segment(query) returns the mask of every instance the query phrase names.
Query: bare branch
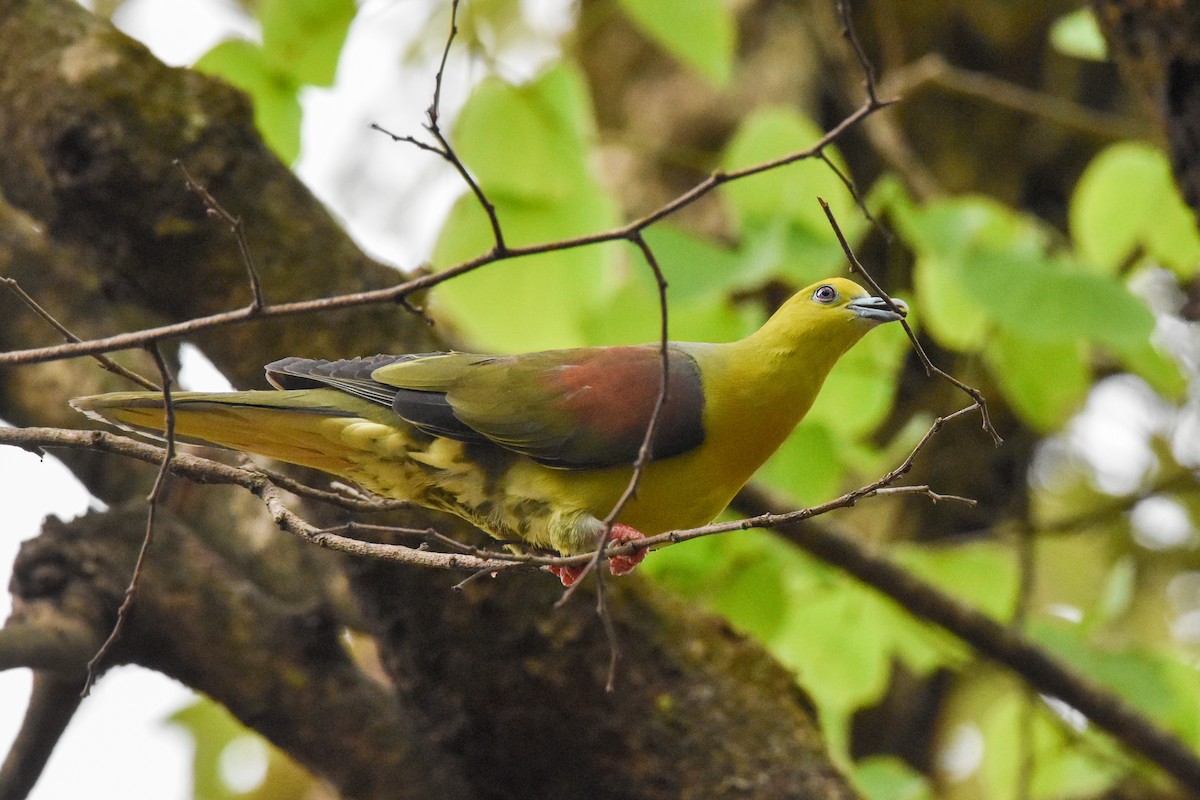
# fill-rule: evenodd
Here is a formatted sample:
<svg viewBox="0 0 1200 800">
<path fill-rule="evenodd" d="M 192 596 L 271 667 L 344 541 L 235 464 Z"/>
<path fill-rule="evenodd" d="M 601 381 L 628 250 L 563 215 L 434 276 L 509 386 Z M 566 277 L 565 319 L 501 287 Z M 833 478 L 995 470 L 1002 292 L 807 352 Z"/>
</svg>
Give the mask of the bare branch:
<svg viewBox="0 0 1200 800">
<path fill-rule="evenodd" d="M 175 441 L 174 437 L 175 415 L 171 394 L 171 376 L 158 346 L 151 346 L 150 352 L 160 373 L 164 403 L 165 427 L 165 451 L 152 490 L 147 498 L 148 508 L 145 532 L 124 598 L 118 610 L 115 623 L 108 637 L 88 663 L 87 676 L 82 688 L 82 696 L 86 697 L 98 674 L 99 665 L 119 638 L 135 599 L 138 584 L 149 548 L 153 539 L 156 515 L 175 453 Z"/>
<path fill-rule="evenodd" d="M 36 671 L 34 675 L 33 691 L 20 729 L 0 768 L 0 797 L 17 799 L 27 797 L 43 771 L 50 756 L 80 704 L 79 678 L 73 675 L 67 676 L 47 671 Z"/>
<path fill-rule="evenodd" d="M 848 0 L 836 0 L 836 6 L 838 14 L 842 37 L 851 48 L 864 75 L 864 87 L 870 103 L 880 105 L 877 95 L 875 66 L 866 55 L 853 26 L 850 6 Z"/>
<path fill-rule="evenodd" d="M 82 340 L 68 329 L 21 287 L 16 279 L 5 276 L 0 276 L 0 282 L 4 283 L 21 301 L 62 335 L 67 342 L 80 343 Z M 125 378 L 151 391 L 158 391 L 160 386 L 131 370 L 125 368 L 103 354 L 95 354 L 91 356 L 106 370 L 121 377 Z"/>
<path fill-rule="evenodd" d="M 884 101 L 873 103 L 868 101 L 809 147 L 775 159 L 730 172 L 718 171 L 656 210 L 622 226 L 605 231 L 550 242 L 490 251 L 436 273 L 418 275 L 391 287 L 310 300 L 266 305 L 260 310 L 245 308 L 195 318 L 179 323 L 82 342 L 0 353 L 0 365 L 30 364 L 145 346 L 153 342 L 261 319 L 297 316 L 376 304 L 398 304 L 408 296 L 492 263 L 515 258 L 574 249 L 612 241 L 628 240 L 648 227 L 688 206 L 723 184 L 742 179 L 813 157 L 853 126 L 886 105 Z"/>
<path fill-rule="evenodd" d="M 630 479 L 622 493 L 603 521 L 603 527 L 599 535 L 594 556 L 566 590 L 558 602 L 560 606 L 570 598 L 579 582 L 603 560 L 616 519 L 630 500 L 635 497 L 642 474 L 652 455 L 652 442 L 667 395 L 669 383 L 669 328 L 666 292 L 668 285 L 657 259 L 639 231 L 631 235 L 630 241 L 638 247 L 655 277 L 658 294 L 660 318 L 660 382 L 654 405 L 634 463 Z M 598 591 L 602 591 L 598 582 Z"/>
<path fill-rule="evenodd" d="M 423 142 L 410 135 L 397 135 L 372 122 L 370 128 L 386 135 L 396 142 L 403 142 L 437 155 L 453 167 L 474 195 L 487 217 L 492 230 L 494 245 L 493 253 L 499 256 L 507 252 L 507 248 L 496 208 L 455 151 L 441 127 L 441 97 L 445 70 L 451 46 L 458 32 L 457 23 L 459 0 L 453 0 L 451 6 L 451 21 L 450 28 L 435 77 L 433 100 L 427 111 L 426 131 L 436 140 L 436 146 Z"/>
<path fill-rule="evenodd" d="M 205 205 L 209 215 L 217 217 L 229 225 L 237 243 L 242 260 L 247 272 L 252 298 L 249 309 L 252 313 L 260 310 L 266 305 L 259 275 L 254 263 L 251 251 L 246 240 L 242 219 L 233 215 L 224 209 L 213 195 L 206 188 L 195 181 L 181 161 L 176 158 L 172 163 L 184 176 L 187 189 L 197 195 Z"/>
<path fill-rule="evenodd" d="M 1105 112 L 1076 103 L 1068 97 L 1039 92 L 985 73 L 971 70 L 951 64 L 940 53 L 928 53 L 915 61 L 889 72 L 883 83 L 888 92 L 910 96 L 927 86 L 936 87 L 950 93 L 972 98 L 1045 120 L 1098 138 L 1116 140 L 1146 138 L 1149 132 L 1147 125 L 1134 118 Z"/>
</svg>

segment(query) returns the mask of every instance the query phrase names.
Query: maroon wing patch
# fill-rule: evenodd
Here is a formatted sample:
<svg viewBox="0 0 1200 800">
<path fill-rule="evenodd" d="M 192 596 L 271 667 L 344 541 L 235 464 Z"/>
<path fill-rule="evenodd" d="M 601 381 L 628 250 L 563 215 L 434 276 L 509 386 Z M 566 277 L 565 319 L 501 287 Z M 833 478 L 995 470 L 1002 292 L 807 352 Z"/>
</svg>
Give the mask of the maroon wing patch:
<svg viewBox="0 0 1200 800">
<path fill-rule="evenodd" d="M 555 466 L 605 466 L 634 462 L 645 435 L 661 386 L 661 352 L 655 346 L 605 348 L 589 351 L 587 357 L 575 363 L 566 364 L 542 374 L 559 410 L 575 423 L 575 431 L 563 444 Z M 670 349 L 667 397 L 659 417 L 652 443 L 651 457 L 656 460 L 680 454 L 700 445 L 704 439 L 703 417 L 704 399 L 698 366 L 691 356 L 679 350 Z"/>
</svg>

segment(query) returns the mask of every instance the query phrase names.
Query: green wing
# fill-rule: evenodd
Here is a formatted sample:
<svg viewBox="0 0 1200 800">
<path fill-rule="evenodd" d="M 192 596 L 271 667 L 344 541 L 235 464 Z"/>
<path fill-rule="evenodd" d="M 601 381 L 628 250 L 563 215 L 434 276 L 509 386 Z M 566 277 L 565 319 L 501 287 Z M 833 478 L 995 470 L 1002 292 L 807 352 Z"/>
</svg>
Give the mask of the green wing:
<svg viewBox="0 0 1200 800">
<path fill-rule="evenodd" d="M 571 469 L 598 468 L 634 462 L 643 440 L 661 385 L 661 360 L 658 346 L 567 349 L 501 357 L 449 352 L 332 362 L 289 359 L 267 366 L 269 378 L 282 389 L 325 384 L 390 407 L 404 420 L 430 434 L 471 442 L 489 442 L 527 456 L 545 465 Z M 703 417 L 704 401 L 699 368 L 693 357 L 677 349 L 669 349 L 669 389 L 652 444 L 652 458 L 660 459 L 686 452 L 704 441 Z"/>
</svg>

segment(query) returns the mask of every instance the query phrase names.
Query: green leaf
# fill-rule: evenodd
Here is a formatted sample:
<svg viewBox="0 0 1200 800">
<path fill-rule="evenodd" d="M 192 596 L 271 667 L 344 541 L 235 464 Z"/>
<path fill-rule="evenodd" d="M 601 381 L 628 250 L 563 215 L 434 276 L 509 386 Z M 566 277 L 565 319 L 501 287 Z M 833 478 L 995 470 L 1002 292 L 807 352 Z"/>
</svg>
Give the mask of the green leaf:
<svg viewBox="0 0 1200 800">
<path fill-rule="evenodd" d="M 934 201 L 921 207 L 893 196 L 889 207 L 901 235 L 917 254 L 961 259 L 973 252 L 1004 252 L 1038 257 L 1045 251 L 1049 239 L 1046 231 L 1037 221 L 986 197 L 965 196 L 947 200 Z"/>
<path fill-rule="evenodd" d="M 1200 744 L 1200 682 L 1194 670 L 1179 658 L 1169 653 L 1138 648 L 1118 649 L 1100 649 L 1086 640 L 1081 626 L 1043 618 L 1030 625 L 1030 634 L 1069 663 L 1095 680 L 1111 689 L 1152 718 L 1165 725 L 1193 746 Z"/>
<path fill-rule="evenodd" d="M 1113 145 L 1095 157 L 1078 181 L 1071 201 L 1069 217 L 1072 240 L 1084 263 L 1111 274 L 1119 270 L 1139 248 L 1184 278 L 1195 275 L 1200 264 L 1200 236 L 1193 213 L 1183 202 L 1174 183 L 1169 162 L 1160 151 L 1146 144 L 1129 142 Z"/>
<path fill-rule="evenodd" d="M 723 185 L 722 196 L 727 199 L 743 234 L 746 248 L 771 251 L 775 257 L 769 273 L 784 276 L 803 286 L 839 271 L 845 262 L 842 251 L 817 198 L 825 197 L 849 241 L 853 244 L 868 226 L 850 191 L 827 165 L 816 159 L 807 159 Z M 824 134 L 814 123 L 788 108 L 764 108 L 748 116 L 727 149 L 721 166 L 729 172 L 778 158 L 813 145 Z M 844 172 L 846 168 L 832 147 L 826 153 Z"/>
<path fill-rule="evenodd" d="M 1126 369 L 1142 378 L 1159 394 L 1167 398 L 1178 402 L 1186 395 L 1187 381 L 1182 372 L 1180 365 L 1174 358 L 1159 351 L 1151 341 L 1139 341 L 1126 345 L 1110 343 L 1111 347 Z"/>
<path fill-rule="evenodd" d="M 962 265 L 963 280 L 971 295 L 986 308 L 988 314 L 1009 329 L 1030 339 L 1046 342 L 1072 340 L 1081 337 L 1116 346 L 1131 347 L 1148 340 L 1154 326 L 1153 316 L 1147 307 L 1115 279 L 1074 268 L 1060 259 L 1032 259 L 1015 252 L 977 253 Z"/>
<path fill-rule="evenodd" d="M 268 144 L 283 161 L 291 164 L 299 156 L 302 112 L 298 98 L 298 84 L 269 64 L 262 49 L 254 43 L 242 40 L 228 40 L 217 45 L 195 64 L 195 69 L 221 78 L 246 92 L 253 101 L 256 126 Z"/>
<path fill-rule="evenodd" d="M 355 0 L 263 0 L 259 13 L 263 36 L 263 48 L 267 61 L 279 72 L 290 76 L 296 83 L 327 87 L 333 84 L 339 57 L 356 10 Z"/>
<path fill-rule="evenodd" d="M 720 613 L 735 627 L 765 642 L 775 635 L 789 600 L 785 586 L 810 580 L 811 563 L 793 547 L 775 536 L 759 531 L 746 531 L 723 536 L 706 537 L 660 550 L 640 568 L 645 574 L 685 598 L 695 600 Z"/>
<path fill-rule="evenodd" d="M 536 244 L 601 231 L 616 224 L 617 209 L 588 170 L 589 140 L 593 128 L 586 89 L 577 71 L 557 65 L 526 85 L 514 86 L 492 78 L 481 83 L 470 97 L 455 126 L 455 145 L 495 207 L 508 245 Z M 493 264 L 439 285 L 431 295 L 434 308 L 448 312 L 471 341 L 490 350 L 515 351 L 585 345 L 584 321 L 609 290 L 608 269 L 615 257 L 616 244 L 574 249 Z M 471 258 L 494 247 L 491 227 L 473 195 L 466 194 L 456 204 L 441 233 L 434 257 L 436 265 L 448 266 Z"/>
<path fill-rule="evenodd" d="M 897 563 L 961 601 L 986 614 L 1001 621 L 1010 620 L 1015 610 L 1019 587 L 1018 567 L 1012 551 L 993 542 L 977 541 L 968 543 L 951 545 L 904 545 L 896 547 L 893 556 Z"/>
<path fill-rule="evenodd" d="M 559 64 L 527 84 L 513 85 L 495 77 L 486 78 L 473 91 L 454 126 L 454 143 L 458 153 L 488 193 L 503 193 L 518 200 L 562 202 L 595 187 L 585 156 L 594 125 L 590 115 L 590 100 L 582 78 L 576 70 Z"/>
<path fill-rule="evenodd" d="M 965 655 L 965 647 L 947 634 L 913 618 L 887 598 L 842 576 L 831 573 L 824 581 L 810 579 L 794 588 L 788 616 L 770 646 L 785 663 L 793 666 L 824 709 L 847 712 L 877 698 L 885 686 L 893 658 L 899 658 L 916 671 L 923 672 Z M 956 597 L 1002 620 L 1010 617 L 1016 601 L 1017 571 L 1012 554 L 995 544 L 981 543 L 948 547 L 907 546 L 895 549 L 896 561 Z"/>
<path fill-rule="evenodd" d="M 718 87 L 727 85 L 732 75 L 735 48 L 736 26 L 732 10 L 721 0 L 620 0 L 620 4 L 628 17 L 648 36 L 677 58 L 698 71 Z"/>
<path fill-rule="evenodd" d="M 838 437 L 823 423 L 805 420 L 759 470 L 756 478 L 803 504 L 812 504 L 831 497 L 836 493 L 844 471 L 837 454 Z"/>
<path fill-rule="evenodd" d="M 823 713 L 843 715 L 879 698 L 886 687 L 891 670 L 891 644 L 896 631 L 891 626 L 894 617 L 884 612 L 882 597 L 832 577 L 827 585 L 808 584 L 802 592 L 793 593 L 786 615 L 770 645 L 772 650 L 782 662 L 796 671 L 806 689 L 812 693 Z"/>
<path fill-rule="evenodd" d="M 582 329 L 586 342 L 593 345 L 636 344 L 658 341 L 660 334 L 660 306 L 655 281 L 640 270 L 635 270 L 633 275 L 614 293 L 594 303 L 583 318 Z M 672 340 L 725 342 L 739 339 L 757 329 L 763 319 L 752 308 L 734 305 L 723 298 L 705 297 L 676 300 L 670 288 L 668 294 L 668 313 L 669 335 Z"/>
<path fill-rule="evenodd" d="M 964 273 L 965 267 L 982 252 L 1002 252 L 1040 258 L 1047 237 L 1041 229 L 1010 209 L 987 198 L 967 197 L 935 202 L 919 208 L 895 189 L 890 189 L 886 201 L 897 230 L 915 253 L 914 279 L 917 305 L 924 326 L 940 344 L 963 353 L 983 348 L 991 328 L 988 297 L 981 299 L 971 291 Z"/>
<path fill-rule="evenodd" d="M 834 367 L 806 417 L 806 421 L 821 422 L 841 438 L 859 438 L 873 430 L 884 420 L 891 408 L 896 388 L 896 376 L 908 350 L 908 339 L 900 325 L 889 325 L 872 332 L 842 357 Z"/>
<path fill-rule="evenodd" d="M 914 280 L 921 317 L 927 330 L 941 345 L 960 352 L 976 351 L 985 344 L 990 326 L 984 304 L 975 299 L 963 284 L 959 263 L 952 258 L 938 255 L 919 255 L 914 266 Z"/>
<path fill-rule="evenodd" d="M 668 284 L 669 335 L 672 340 L 727 342 L 744 337 L 761 325 L 764 317 L 750 304 L 735 304 L 727 298 L 730 293 L 745 284 L 747 259 L 740 253 L 728 250 L 661 222 L 648 229 L 644 235 Z M 628 275 L 614 294 L 595 304 L 588 314 L 583 328 L 588 341 L 595 344 L 643 343 L 657 340 L 660 335 L 660 310 L 657 285 L 651 271 L 639 252 L 627 247 Z"/>
<path fill-rule="evenodd" d="M 853 773 L 853 780 L 858 789 L 870 800 L 933 800 L 932 790 L 927 779 L 897 756 L 875 755 L 856 762 Z"/>
<path fill-rule="evenodd" d="M 1107 46 L 1091 8 L 1085 7 L 1062 16 L 1053 23 L 1050 32 L 1050 41 L 1054 48 L 1063 54 L 1086 60 L 1103 61 L 1108 59 Z"/>
<path fill-rule="evenodd" d="M 742 285 L 741 276 L 745 262 L 739 254 L 697 237 L 668 224 L 658 223 L 645 231 L 644 238 L 654 254 L 669 285 L 669 296 L 672 302 L 700 299 L 713 300 Z M 642 263 L 636 263 L 632 267 L 649 276 L 650 270 Z"/>
<path fill-rule="evenodd" d="M 606 268 L 612 248 L 598 246 L 504 261 L 464 274 L 436 287 L 431 293 L 431 308 L 438 313 L 448 313 L 472 345 L 505 352 L 514 352 L 584 345 L 583 321 L 604 289 Z M 529 205 L 499 193 L 490 194 L 502 218 L 507 240 L 512 244 L 548 241 L 603 229 L 611 220 L 611 207 L 600 192 L 590 198 L 581 196 L 575 204 Z M 473 195 L 465 195 L 456 203 L 444 227 L 435 255 L 435 264 L 451 265 L 490 249 L 492 231 Z M 658 320 L 655 306 L 652 319 Z"/>
<path fill-rule="evenodd" d="M 1067 421 L 1082 405 L 1090 389 L 1092 376 L 1088 358 L 1088 348 L 1078 339 L 1053 342 L 1042 341 L 1002 329 L 989 339 L 984 355 L 992 374 L 1006 397 L 1023 419 L 1035 429 L 1045 432 L 1055 430 Z"/>
</svg>

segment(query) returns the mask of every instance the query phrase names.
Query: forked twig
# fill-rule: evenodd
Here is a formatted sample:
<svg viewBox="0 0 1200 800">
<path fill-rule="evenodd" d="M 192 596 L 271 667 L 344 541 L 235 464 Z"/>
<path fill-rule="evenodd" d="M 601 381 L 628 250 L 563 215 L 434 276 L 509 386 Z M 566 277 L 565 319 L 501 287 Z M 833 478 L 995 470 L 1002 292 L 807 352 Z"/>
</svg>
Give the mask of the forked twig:
<svg viewBox="0 0 1200 800">
<path fill-rule="evenodd" d="M 561 607 L 570 597 L 583 578 L 601 562 L 610 543 L 609 538 L 617 518 L 631 499 L 635 498 L 642 475 L 653 454 L 653 441 L 663 408 L 667 400 L 670 374 L 668 305 L 666 295 L 668 284 L 656 257 L 640 232 L 636 232 L 630 236 L 630 241 L 638 247 L 655 278 L 657 287 L 660 319 L 659 353 L 660 357 L 659 387 L 645 431 L 634 462 L 631 477 L 624 490 L 603 521 L 603 528 L 598 537 L 597 546 L 593 556 L 575 582 L 565 590 L 555 607 Z"/>
<path fill-rule="evenodd" d="M 246 270 L 252 297 L 249 309 L 253 313 L 262 310 L 266 305 L 260 278 L 245 236 L 244 225 L 242 219 L 225 210 L 210 191 L 194 179 L 179 159 L 174 159 L 172 163 L 184 175 L 186 188 L 197 196 L 204 203 L 208 215 L 218 218 L 228 224 L 233 233 Z"/>
<path fill-rule="evenodd" d="M 13 293 L 35 313 L 61 334 L 66 341 L 76 343 L 83 341 L 68 329 L 21 287 L 15 278 L 0 275 L 0 282 L 4 283 Z M 106 370 L 131 381 L 151 391 L 159 391 L 158 385 L 137 373 L 122 366 L 104 354 L 98 353 L 91 356 Z"/>
<path fill-rule="evenodd" d="M 113 627 L 105 641 L 87 664 L 87 674 L 81 693 L 83 697 L 87 696 L 98 674 L 98 668 L 114 644 L 118 641 L 136 597 L 138 584 L 148 551 L 152 543 L 158 506 L 165 489 L 175 452 L 174 430 L 175 426 L 174 407 L 171 398 L 171 376 L 158 346 L 151 346 L 150 352 L 159 370 L 164 400 L 165 430 L 165 451 L 154 484 L 147 498 L 148 508 L 146 528 L 136 561 Z"/>
<path fill-rule="evenodd" d="M 1003 440 L 992 424 L 985 397 L 979 390 L 964 383 L 934 365 L 924 350 L 907 321 L 902 317 L 900 321 L 927 374 L 945 380 L 969 395 L 980 409 L 983 429 L 989 434 L 996 446 L 1002 444 Z M 876 295 L 884 298 L 893 310 L 900 314 L 900 309 L 891 298 L 879 285 L 860 262 L 849 245 L 826 200 L 817 197 L 838 239 L 851 266 L 851 270 L 861 276 Z"/>
</svg>

